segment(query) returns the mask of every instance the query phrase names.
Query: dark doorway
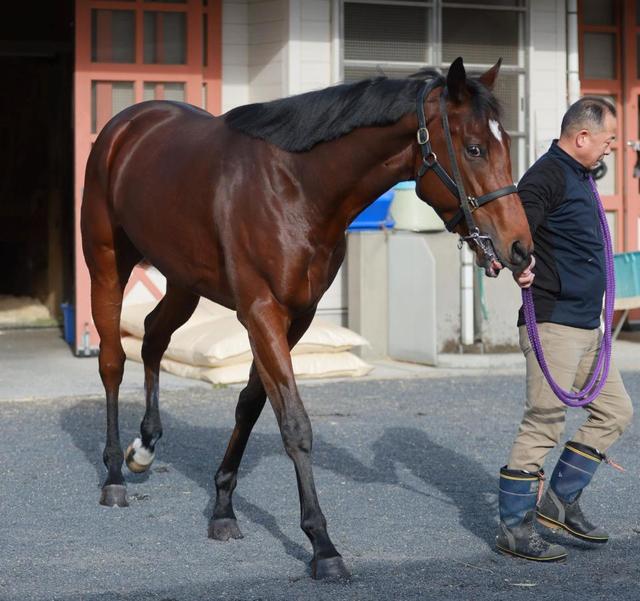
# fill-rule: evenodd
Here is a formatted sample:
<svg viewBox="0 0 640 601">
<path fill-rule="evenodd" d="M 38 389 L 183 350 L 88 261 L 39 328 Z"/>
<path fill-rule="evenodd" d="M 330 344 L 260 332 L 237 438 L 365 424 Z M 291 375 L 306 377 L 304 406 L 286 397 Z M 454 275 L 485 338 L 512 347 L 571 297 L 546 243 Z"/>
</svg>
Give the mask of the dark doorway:
<svg viewBox="0 0 640 601">
<path fill-rule="evenodd" d="M 73 0 L 55 2 L 11 3 L 3 7 L 3 17 L 0 23 L 0 71 L 3 81 L 0 91 L 0 168 L 3 174 L 0 182 L 0 298 L 20 296 L 33 298 L 43 304 L 49 311 L 52 320 L 60 320 L 60 302 L 73 298 L 73 148 L 72 125 L 73 37 Z"/>
</svg>

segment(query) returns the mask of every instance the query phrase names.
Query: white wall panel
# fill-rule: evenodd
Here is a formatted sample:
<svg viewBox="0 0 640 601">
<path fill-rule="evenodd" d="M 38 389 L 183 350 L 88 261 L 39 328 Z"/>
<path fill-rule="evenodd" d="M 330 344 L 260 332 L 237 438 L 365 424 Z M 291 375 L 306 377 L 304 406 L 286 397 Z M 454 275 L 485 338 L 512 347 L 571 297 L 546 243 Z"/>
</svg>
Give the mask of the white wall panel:
<svg viewBox="0 0 640 601">
<path fill-rule="evenodd" d="M 567 63 L 565 2 L 554 2 L 550 0 L 530 2 L 530 51 L 529 55 L 530 125 L 530 138 L 529 143 L 531 163 L 546 151 L 552 139 L 558 137 L 562 118 L 567 106 L 567 88 L 566 73 Z"/>
<path fill-rule="evenodd" d="M 222 112 L 225 112 L 237 106 L 245 104 L 249 101 L 249 82 L 248 59 L 249 54 L 248 17 L 248 0 L 224 0 L 222 7 Z"/>
<path fill-rule="evenodd" d="M 330 0 L 302 0 L 302 17 L 305 22 L 314 21 L 328 21 L 331 8 L 331 4 Z"/>
</svg>

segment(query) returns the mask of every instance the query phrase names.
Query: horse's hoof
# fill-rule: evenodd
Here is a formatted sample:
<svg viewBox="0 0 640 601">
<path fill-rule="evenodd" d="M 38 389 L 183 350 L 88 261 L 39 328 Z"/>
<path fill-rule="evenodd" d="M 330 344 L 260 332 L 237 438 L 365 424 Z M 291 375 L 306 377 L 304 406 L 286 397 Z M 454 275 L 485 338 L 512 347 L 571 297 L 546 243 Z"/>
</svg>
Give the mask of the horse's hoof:
<svg viewBox="0 0 640 601">
<path fill-rule="evenodd" d="M 236 519 L 230 518 L 223 518 L 219 519 L 212 519 L 209 524 L 208 533 L 209 538 L 221 541 L 226 541 L 231 538 L 236 539 L 241 539 L 243 536 L 238 526 Z"/>
<path fill-rule="evenodd" d="M 125 456 L 127 466 L 130 471 L 136 473 L 141 473 L 147 471 L 153 462 L 155 457 L 155 453 L 150 451 L 144 447 L 140 438 L 135 438 L 133 442 L 128 446 Z"/>
<path fill-rule="evenodd" d="M 119 507 L 128 507 L 129 504 L 127 500 L 126 491 L 126 486 L 112 484 L 114 485 L 105 485 L 102 489 L 100 500 L 100 504 L 105 506 L 112 507 L 118 506 Z"/>
<path fill-rule="evenodd" d="M 313 579 L 335 579 L 346 580 L 350 578 L 351 576 L 345 565 L 341 556 L 333 557 L 315 560 L 312 560 L 311 565 L 311 574 Z"/>
</svg>

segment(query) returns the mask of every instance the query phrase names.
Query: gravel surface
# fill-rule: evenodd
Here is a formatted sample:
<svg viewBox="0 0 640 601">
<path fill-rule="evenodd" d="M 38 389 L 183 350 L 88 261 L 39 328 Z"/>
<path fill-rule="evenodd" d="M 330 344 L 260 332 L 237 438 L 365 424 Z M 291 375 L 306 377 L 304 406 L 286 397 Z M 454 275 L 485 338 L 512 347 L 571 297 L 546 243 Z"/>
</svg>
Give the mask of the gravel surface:
<svg viewBox="0 0 640 601">
<path fill-rule="evenodd" d="M 284 452 L 272 411 L 265 409 L 247 449 L 235 496 L 235 508 L 245 539 L 223 543 L 206 539 L 213 475 L 224 452 L 232 426 L 237 389 L 167 388 L 161 398 L 164 433 L 155 465 L 147 475 L 126 474 L 131 506 L 125 510 L 99 507 L 105 414 L 103 401 L 87 394 L 31 402 L 0 402 L 0 601 L 56 600 L 156 600 L 160 601 L 308 599 L 347 600 L 429 599 L 476 600 L 492 599 L 638 600 L 640 529 L 638 426 L 632 426 L 611 454 L 627 471 L 623 474 L 603 465 L 584 497 L 583 506 L 593 520 L 607 527 L 612 539 L 607 545 L 594 548 L 558 534 L 548 537 L 569 547 L 570 558 L 563 564 L 540 565 L 498 555 L 492 548 L 497 524 L 497 471 L 504 462 L 522 411 L 524 391 L 523 376 L 484 377 L 353 382 L 300 387 L 314 426 L 314 462 L 317 487 L 332 539 L 354 575 L 349 583 L 313 582 L 309 576 L 310 545 L 299 527 L 299 511 L 293 466 Z M 144 407 L 141 391 L 127 388 L 121 398 L 121 436 L 125 445 L 136 435 Z M 640 372 L 624 373 L 626 385 L 636 403 L 640 397 Z M 571 409 L 568 421 L 569 437 L 585 414 Z M 559 454 L 557 450 L 549 456 L 548 472 Z"/>
</svg>

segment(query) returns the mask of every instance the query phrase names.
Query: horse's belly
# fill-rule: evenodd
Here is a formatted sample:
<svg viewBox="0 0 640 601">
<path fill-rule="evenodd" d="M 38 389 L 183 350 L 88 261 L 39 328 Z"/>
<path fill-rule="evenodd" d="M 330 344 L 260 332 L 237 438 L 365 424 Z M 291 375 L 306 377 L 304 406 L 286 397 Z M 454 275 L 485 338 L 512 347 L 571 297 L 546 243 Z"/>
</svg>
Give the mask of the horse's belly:
<svg viewBox="0 0 640 601">
<path fill-rule="evenodd" d="M 203 214 L 192 207 L 188 210 L 176 211 L 173 204 L 158 196 L 152 208 L 137 196 L 145 193 L 133 187 L 122 201 L 128 205 L 127 210 L 116 213 L 119 222 L 127 236 L 147 261 L 155 267 L 170 281 L 174 284 L 193 291 L 198 294 L 210 297 L 212 290 L 216 290 L 226 304 L 228 284 L 224 271 L 219 267 L 222 263 L 218 247 L 215 243 L 213 223 Z"/>
</svg>

